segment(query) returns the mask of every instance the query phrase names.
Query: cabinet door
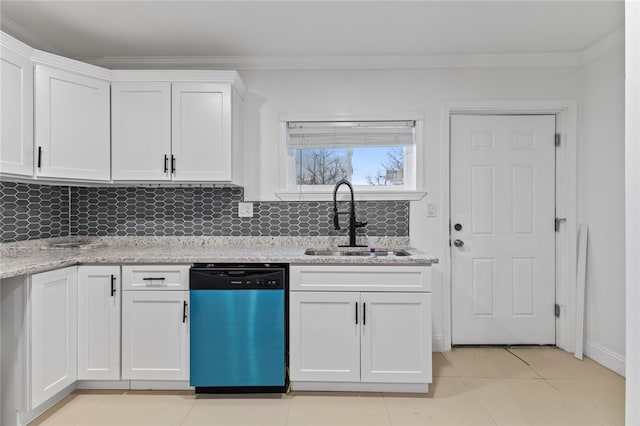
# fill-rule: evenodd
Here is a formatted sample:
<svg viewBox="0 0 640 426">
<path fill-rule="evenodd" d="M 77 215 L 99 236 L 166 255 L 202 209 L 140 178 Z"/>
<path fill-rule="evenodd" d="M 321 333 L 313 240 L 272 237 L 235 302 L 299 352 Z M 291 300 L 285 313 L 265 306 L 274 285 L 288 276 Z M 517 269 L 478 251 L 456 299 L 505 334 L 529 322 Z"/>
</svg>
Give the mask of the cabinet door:
<svg viewBox="0 0 640 426">
<path fill-rule="evenodd" d="M 361 348 L 361 382 L 414 383 L 431 383 L 431 314 L 429 293 L 361 293 L 363 309 Z"/>
<path fill-rule="evenodd" d="M 189 346 L 188 305 L 189 295 L 188 291 L 123 291 L 122 333 L 122 379 L 141 380 L 189 380 Z"/>
<path fill-rule="evenodd" d="M 177 181 L 231 181 L 231 89 L 230 85 L 210 83 L 173 83 L 172 88 L 172 149 L 175 162 L 175 171 L 173 179 Z"/>
<path fill-rule="evenodd" d="M 33 65 L 29 59 L 5 47 L 0 47 L 0 60 L 1 64 L 0 75 L 0 134 L 0 173 L 29 176 L 33 176 Z"/>
<path fill-rule="evenodd" d="M 358 316 L 359 293 L 351 292 L 290 292 L 290 381 L 309 381 L 360 382 L 360 328 Z"/>
<path fill-rule="evenodd" d="M 112 179 L 117 180 L 170 180 L 171 130 L 171 83 L 130 82 L 111 84 L 112 120 Z"/>
<path fill-rule="evenodd" d="M 64 178 L 86 180 L 110 180 L 110 144 L 109 83 L 104 81 L 60 70 L 36 65 L 35 121 L 36 155 L 36 173 L 37 177 Z"/>
<path fill-rule="evenodd" d="M 33 409 L 76 381 L 77 373 L 76 358 L 77 283 L 76 279 L 77 267 L 72 267 L 33 275 L 31 279 L 31 401 L 30 407 Z"/>
<path fill-rule="evenodd" d="M 120 266 L 79 266 L 78 271 L 78 380 L 118 380 L 120 376 L 120 307 L 121 293 Z"/>
</svg>

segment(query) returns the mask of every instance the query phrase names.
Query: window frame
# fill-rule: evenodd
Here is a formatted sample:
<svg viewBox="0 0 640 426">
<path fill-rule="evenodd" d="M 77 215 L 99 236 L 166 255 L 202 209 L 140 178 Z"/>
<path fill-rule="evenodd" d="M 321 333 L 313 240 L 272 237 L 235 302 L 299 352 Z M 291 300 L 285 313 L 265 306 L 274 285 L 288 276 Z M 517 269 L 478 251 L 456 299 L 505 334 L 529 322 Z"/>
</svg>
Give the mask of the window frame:
<svg viewBox="0 0 640 426">
<path fill-rule="evenodd" d="M 358 115 L 350 114 L 306 114 L 284 113 L 279 116 L 279 189 L 275 196 L 284 201 L 319 201 L 332 200 L 334 185 L 297 185 L 295 173 L 295 156 L 292 149 L 287 146 L 288 122 L 297 121 L 415 121 L 415 137 L 414 144 L 405 156 L 405 165 L 406 179 L 404 185 L 377 186 L 373 185 L 354 185 L 355 199 L 366 200 L 421 200 L 426 194 L 422 187 L 424 175 L 424 152 L 423 148 L 424 120 L 424 113 L 397 113 Z"/>
</svg>

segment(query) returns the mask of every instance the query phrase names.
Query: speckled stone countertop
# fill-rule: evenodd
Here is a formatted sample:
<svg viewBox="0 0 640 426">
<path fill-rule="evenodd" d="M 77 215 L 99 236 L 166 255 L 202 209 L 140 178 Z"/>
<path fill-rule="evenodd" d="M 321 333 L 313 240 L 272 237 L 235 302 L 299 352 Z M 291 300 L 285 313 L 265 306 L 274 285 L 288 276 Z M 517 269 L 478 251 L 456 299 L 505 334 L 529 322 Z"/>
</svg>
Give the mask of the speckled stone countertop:
<svg viewBox="0 0 640 426">
<path fill-rule="evenodd" d="M 325 249 L 335 248 L 345 242 L 345 238 L 329 237 L 65 237 L 21 242 L 0 244 L 0 279 L 15 276 L 40 272 L 80 264 L 187 264 L 199 262 L 241 262 L 307 264 L 371 264 L 402 265 L 429 265 L 439 262 L 436 258 L 409 246 L 409 239 L 405 237 L 370 237 L 358 242 L 378 249 L 383 248 L 405 249 L 412 253 L 408 256 L 311 256 L 303 254 L 306 248 Z M 78 242 L 85 243 L 79 248 L 51 248 L 51 243 Z"/>
</svg>

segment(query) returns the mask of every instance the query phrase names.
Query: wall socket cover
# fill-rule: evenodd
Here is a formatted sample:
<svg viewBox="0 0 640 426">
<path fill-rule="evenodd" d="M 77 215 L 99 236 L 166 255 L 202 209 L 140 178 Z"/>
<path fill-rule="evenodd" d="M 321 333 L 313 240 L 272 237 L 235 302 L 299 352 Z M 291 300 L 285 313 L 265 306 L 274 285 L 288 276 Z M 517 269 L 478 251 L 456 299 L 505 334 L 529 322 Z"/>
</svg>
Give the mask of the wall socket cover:
<svg viewBox="0 0 640 426">
<path fill-rule="evenodd" d="M 253 203 L 242 202 L 238 202 L 238 217 L 253 217 Z"/>
</svg>

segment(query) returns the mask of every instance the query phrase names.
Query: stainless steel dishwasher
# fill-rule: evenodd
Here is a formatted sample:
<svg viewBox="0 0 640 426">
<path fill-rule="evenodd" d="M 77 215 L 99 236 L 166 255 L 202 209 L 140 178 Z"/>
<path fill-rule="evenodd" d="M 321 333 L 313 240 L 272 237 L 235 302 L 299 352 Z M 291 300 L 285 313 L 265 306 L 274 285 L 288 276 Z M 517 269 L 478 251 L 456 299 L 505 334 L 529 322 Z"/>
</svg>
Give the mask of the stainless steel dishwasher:
<svg viewBox="0 0 640 426">
<path fill-rule="evenodd" d="M 209 264 L 194 264 L 190 271 L 190 384 L 196 388 L 196 393 L 214 393 L 287 392 L 288 333 L 288 264 L 247 264 L 213 263 Z"/>
</svg>

